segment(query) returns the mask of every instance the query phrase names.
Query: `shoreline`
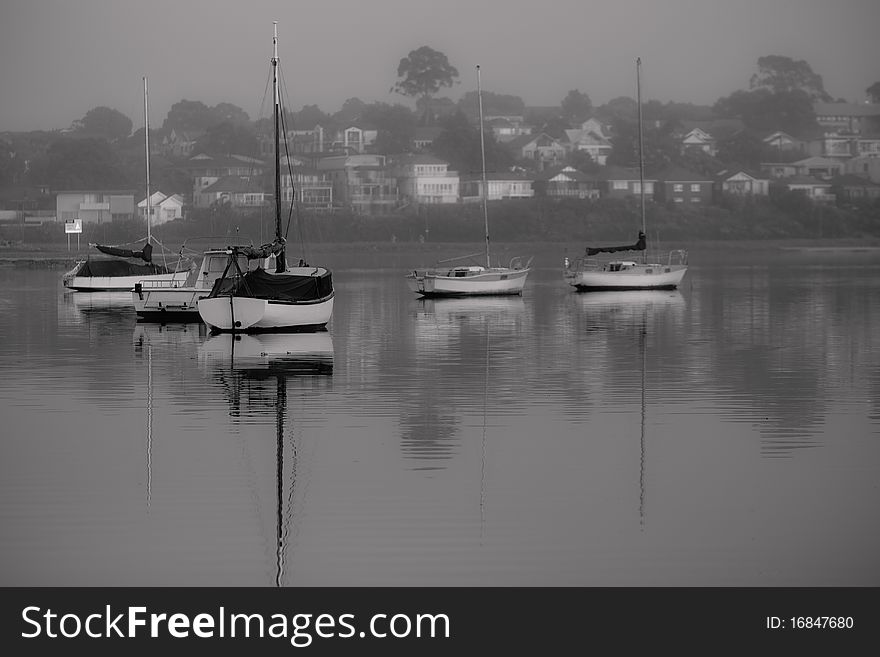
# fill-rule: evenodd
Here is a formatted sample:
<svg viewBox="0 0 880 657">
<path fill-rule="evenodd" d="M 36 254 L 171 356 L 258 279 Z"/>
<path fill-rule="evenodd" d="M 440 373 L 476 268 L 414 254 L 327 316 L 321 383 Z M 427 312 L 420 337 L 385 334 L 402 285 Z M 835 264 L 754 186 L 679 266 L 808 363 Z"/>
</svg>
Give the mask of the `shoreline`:
<svg viewBox="0 0 880 657">
<path fill-rule="evenodd" d="M 800 238 L 783 240 L 712 240 L 677 243 L 666 242 L 661 249 L 666 246 L 687 249 L 691 256 L 710 251 L 723 251 L 727 253 L 764 252 L 776 252 L 782 254 L 843 254 L 847 253 L 880 254 L 880 239 L 837 238 L 833 239 Z M 468 242 L 350 242 L 338 243 L 326 242 L 312 245 L 308 250 L 323 257 L 329 254 L 387 254 L 391 256 L 429 256 L 459 249 L 484 248 L 482 243 Z M 78 260 L 91 256 L 101 256 L 92 249 L 70 250 L 63 244 L 21 244 L 0 246 L 0 267 L 69 268 Z M 533 252 L 579 252 L 584 245 L 560 242 L 500 242 L 494 244 L 493 251 L 525 250 Z"/>
</svg>

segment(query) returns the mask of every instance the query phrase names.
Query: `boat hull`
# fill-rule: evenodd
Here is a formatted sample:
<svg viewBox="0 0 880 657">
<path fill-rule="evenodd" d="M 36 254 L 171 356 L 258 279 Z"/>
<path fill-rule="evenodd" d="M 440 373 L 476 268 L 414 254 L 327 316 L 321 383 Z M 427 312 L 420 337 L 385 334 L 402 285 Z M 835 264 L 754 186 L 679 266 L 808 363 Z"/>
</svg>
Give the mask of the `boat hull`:
<svg viewBox="0 0 880 657">
<path fill-rule="evenodd" d="M 650 264 L 636 266 L 626 270 L 618 271 L 593 270 L 565 272 L 565 280 L 579 291 L 643 290 L 664 290 L 676 289 L 680 284 L 687 270 L 687 265 L 665 265 Z"/>
<path fill-rule="evenodd" d="M 228 332 L 313 331 L 325 328 L 332 315 L 334 297 L 332 295 L 319 300 L 291 302 L 249 297 L 225 296 L 198 299 L 197 305 L 200 318 L 215 332 Z"/>
<path fill-rule="evenodd" d="M 63 280 L 64 287 L 73 291 L 89 292 L 98 291 L 132 291 L 137 283 L 145 281 L 185 282 L 188 272 L 184 271 L 175 273 L 150 275 L 114 276 L 66 276 Z"/>
<path fill-rule="evenodd" d="M 198 300 L 207 297 L 210 292 L 210 288 L 194 287 L 151 287 L 140 282 L 131 293 L 132 301 L 138 318 L 148 321 L 167 322 L 202 322 L 198 308 Z"/>
<path fill-rule="evenodd" d="M 530 269 L 493 268 L 479 273 L 465 276 L 450 276 L 436 271 L 416 272 L 409 274 L 406 278 L 410 290 L 426 298 L 508 295 L 521 295 Z"/>
</svg>

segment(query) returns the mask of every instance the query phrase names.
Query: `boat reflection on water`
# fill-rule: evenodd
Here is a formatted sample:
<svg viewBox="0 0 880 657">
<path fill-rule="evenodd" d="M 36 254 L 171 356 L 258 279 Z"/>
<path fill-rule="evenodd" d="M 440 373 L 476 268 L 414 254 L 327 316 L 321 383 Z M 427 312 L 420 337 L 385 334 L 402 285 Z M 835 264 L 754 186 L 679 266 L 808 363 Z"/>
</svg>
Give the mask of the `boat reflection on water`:
<svg viewBox="0 0 880 657">
<path fill-rule="evenodd" d="M 66 293 L 58 296 L 58 310 L 59 326 L 72 326 L 93 325 L 99 327 L 106 327 L 110 330 L 116 330 L 123 325 L 130 325 L 135 319 L 134 311 L 130 297 L 130 292 L 99 291 L 95 292 L 80 292 Z"/>
<path fill-rule="evenodd" d="M 241 373 L 248 378 L 263 378 L 269 375 L 283 377 L 312 374 L 332 375 L 334 354 L 331 334 L 326 331 L 296 333 L 268 333 L 254 334 L 232 333 L 212 334 L 199 348 L 199 360 L 206 365 L 212 365 L 215 370 L 224 369 Z"/>
<path fill-rule="evenodd" d="M 677 290 L 629 290 L 627 291 L 599 291 L 575 295 L 574 300 L 578 307 L 588 311 L 620 313 L 628 317 L 641 318 L 644 312 L 656 309 L 665 310 L 679 310 L 685 307 L 685 300 L 681 292 Z"/>
<path fill-rule="evenodd" d="M 332 339 L 328 331 L 320 331 L 312 333 L 213 334 L 199 345 L 198 355 L 199 361 L 225 393 L 230 407 L 230 415 L 236 422 L 243 423 L 260 416 L 275 416 L 275 485 L 276 491 L 275 586 L 284 586 L 286 552 L 291 534 L 296 532 L 298 522 L 295 516 L 297 474 L 301 472 L 301 447 L 293 426 L 288 400 L 292 393 L 307 402 L 309 398 L 322 394 L 331 388 L 334 356 Z"/>
<path fill-rule="evenodd" d="M 444 343 L 462 332 L 476 327 L 493 335 L 501 333 L 508 334 L 521 327 L 525 314 L 525 304 L 521 296 L 509 296 L 507 297 L 483 297 L 422 299 L 417 302 L 418 306 L 415 325 L 416 347 L 420 352 L 438 343 Z"/>
<path fill-rule="evenodd" d="M 685 299 L 678 290 L 629 290 L 625 291 L 597 291 L 577 295 L 576 300 L 587 316 L 603 329 L 617 337 L 605 345 L 608 350 L 620 345 L 620 359 L 602 367 L 613 375 L 634 368 L 639 374 L 639 515 L 640 529 L 644 530 L 646 520 L 647 480 L 647 431 L 650 407 L 660 405 L 664 394 L 680 384 L 668 375 L 666 362 L 674 358 L 674 354 L 663 353 L 663 340 L 666 333 L 674 330 L 686 307 Z M 648 352 L 654 352 L 649 366 Z M 637 354 L 637 363 L 633 362 L 633 354 Z"/>
</svg>

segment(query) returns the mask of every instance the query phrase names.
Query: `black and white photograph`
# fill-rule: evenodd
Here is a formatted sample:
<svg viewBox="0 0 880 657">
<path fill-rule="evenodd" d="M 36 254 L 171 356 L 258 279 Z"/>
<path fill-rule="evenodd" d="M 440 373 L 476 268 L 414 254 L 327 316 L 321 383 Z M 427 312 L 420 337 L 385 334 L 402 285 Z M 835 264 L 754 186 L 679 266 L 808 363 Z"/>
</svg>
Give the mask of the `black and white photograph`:
<svg viewBox="0 0 880 657">
<path fill-rule="evenodd" d="M 468 597 L 508 589 L 512 600 L 576 609 L 554 597 L 603 590 L 728 590 L 874 590 L 880 583 L 880 8 L 876 0 L 462 1 L 3 0 L 0 19 L 0 583 L 13 603 L 0 621 L 17 637 L 280 637 L 279 646 L 390 647 L 399 638 L 412 650 L 456 640 L 456 603 L 422 604 L 445 591 Z M 188 614 L 138 604 L 125 590 L 174 589 L 287 592 L 304 616 L 324 611 L 291 591 L 412 590 L 420 604 L 392 597 L 372 618 L 337 607 L 323 625 L 281 609 L 257 620 L 224 604 Z M 844 642 L 872 623 L 837 598 L 820 605 L 758 605 L 746 622 L 768 640 L 800 633 Z M 22 592 L 115 588 L 121 616 L 87 623 L 88 609 L 60 611 Z M 479 626 L 471 608 L 458 614 L 459 625 Z"/>
</svg>

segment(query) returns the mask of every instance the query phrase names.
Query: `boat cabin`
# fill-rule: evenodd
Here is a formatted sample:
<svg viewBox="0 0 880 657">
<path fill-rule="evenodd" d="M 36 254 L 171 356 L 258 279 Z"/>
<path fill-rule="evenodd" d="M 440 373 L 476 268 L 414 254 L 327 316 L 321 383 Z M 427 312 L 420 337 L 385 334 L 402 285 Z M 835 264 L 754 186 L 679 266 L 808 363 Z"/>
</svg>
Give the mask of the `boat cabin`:
<svg viewBox="0 0 880 657">
<path fill-rule="evenodd" d="M 612 261 L 606 264 L 605 270 L 615 272 L 620 271 L 624 271 L 631 268 L 636 267 L 637 263 L 633 261 Z"/>
<path fill-rule="evenodd" d="M 481 266 L 461 266 L 451 269 L 446 275 L 449 277 L 464 277 L 478 274 L 484 272 L 485 268 Z"/>
</svg>

